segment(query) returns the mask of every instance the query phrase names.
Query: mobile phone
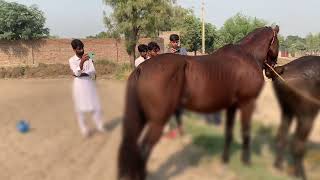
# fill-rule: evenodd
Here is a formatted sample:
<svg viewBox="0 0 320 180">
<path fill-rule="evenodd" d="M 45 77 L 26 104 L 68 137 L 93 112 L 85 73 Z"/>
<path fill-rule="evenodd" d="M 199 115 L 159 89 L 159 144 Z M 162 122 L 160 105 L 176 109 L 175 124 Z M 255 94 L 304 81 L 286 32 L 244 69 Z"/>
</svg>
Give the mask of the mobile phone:
<svg viewBox="0 0 320 180">
<path fill-rule="evenodd" d="M 93 52 L 89 52 L 88 55 L 90 59 L 94 59 L 95 54 Z"/>
</svg>

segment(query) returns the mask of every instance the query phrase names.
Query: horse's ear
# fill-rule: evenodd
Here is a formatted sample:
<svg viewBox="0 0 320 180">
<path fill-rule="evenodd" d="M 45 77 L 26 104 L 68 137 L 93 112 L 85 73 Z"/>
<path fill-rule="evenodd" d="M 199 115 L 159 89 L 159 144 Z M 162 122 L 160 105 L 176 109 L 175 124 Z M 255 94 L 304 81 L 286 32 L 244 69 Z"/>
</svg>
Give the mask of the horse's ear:
<svg viewBox="0 0 320 180">
<path fill-rule="evenodd" d="M 277 33 L 279 33 L 279 26 L 277 25 L 272 29 Z"/>
</svg>

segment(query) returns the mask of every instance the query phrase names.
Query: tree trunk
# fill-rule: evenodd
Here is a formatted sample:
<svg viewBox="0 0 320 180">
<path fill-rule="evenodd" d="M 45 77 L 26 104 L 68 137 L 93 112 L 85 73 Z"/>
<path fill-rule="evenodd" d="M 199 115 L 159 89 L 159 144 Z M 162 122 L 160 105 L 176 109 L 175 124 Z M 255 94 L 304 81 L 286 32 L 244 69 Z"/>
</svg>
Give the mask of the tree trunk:
<svg viewBox="0 0 320 180">
<path fill-rule="evenodd" d="M 118 44 L 118 40 L 116 40 L 116 55 L 117 53 L 116 57 L 116 61 L 119 62 L 119 51 Z"/>
<path fill-rule="evenodd" d="M 135 65 L 135 61 L 136 57 L 135 52 L 135 48 L 134 46 L 132 53 L 133 51 L 131 59 L 131 65 L 134 69 Z"/>
</svg>

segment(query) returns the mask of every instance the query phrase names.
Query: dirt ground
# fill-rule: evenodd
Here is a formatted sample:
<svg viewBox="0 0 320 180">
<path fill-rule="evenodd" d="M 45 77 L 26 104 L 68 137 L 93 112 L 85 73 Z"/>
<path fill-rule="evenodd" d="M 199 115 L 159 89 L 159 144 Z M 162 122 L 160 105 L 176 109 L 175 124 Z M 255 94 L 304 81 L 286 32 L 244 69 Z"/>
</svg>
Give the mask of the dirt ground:
<svg viewBox="0 0 320 180">
<path fill-rule="evenodd" d="M 0 123 L 0 180 L 112 180 L 116 179 L 116 161 L 121 129 L 120 125 L 123 110 L 125 81 L 103 80 L 98 80 L 98 88 L 102 103 L 106 125 L 109 131 L 108 133 L 95 133 L 91 138 L 87 139 L 81 136 L 74 114 L 71 96 L 71 79 L 16 79 L 12 80 L 0 80 L 0 112 L 1 116 Z M 183 152 L 184 148 L 190 145 L 190 138 L 187 137 L 175 140 L 162 139 L 156 147 L 152 156 L 148 166 L 150 174 L 148 180 L 172 179 L 177 180 L 238 179 L 236 175 L 228 170 L 228 168 L 217 163 L 212 163 L 196 166 L 188 166 L 188 161 L 183 157 L 195 155 L 197 150 L 189 149 Z M 259 99 L 254 119 L 265 124 L 279 124 L 279 111 L 269 81 L 265 87 Z M 25 119 L 30 123 L 31 131 L 25 134 L 19 133 L 16 129 L 16 124 L 20 119 Z M 320 119 L 318 115 L 315 127 L 311 136 L 312 140 L 320 142 Z M 179 156 L 174 154 L 183 151 Z"/>
</svg>

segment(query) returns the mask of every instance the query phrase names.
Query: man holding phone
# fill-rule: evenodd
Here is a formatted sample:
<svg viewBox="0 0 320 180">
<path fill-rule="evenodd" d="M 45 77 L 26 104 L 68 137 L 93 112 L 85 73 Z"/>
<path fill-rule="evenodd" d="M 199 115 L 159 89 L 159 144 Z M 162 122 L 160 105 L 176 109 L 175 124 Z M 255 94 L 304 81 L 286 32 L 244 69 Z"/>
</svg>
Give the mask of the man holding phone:
<svg viewBox="0 0 320 180">
<path fill-rule="evenodd" d="M 171 34 L 169 38 L 170 41 L 169 48 L 167 51 L 167 53 L 171 53 L 183 55 L 187 55 L 187 51 L 186 49 L 181 47 L 180 44 L 180 39 L 179 35 L 175 34 Z"/>
<path fill-rule="evenodd" d="M 169 131 L 167 134 L 167 137 L 174 138 L 178 133 L 181 135 L 185 134 L 184 133 L 181 116 L 182 116 L 183 110 L 182 108 L 178 108 L 174 113 L 175 116 L 176 128 L 170 121 L 169 126 L 170 130 Z M 183 55 L 187 55 L 187 51 L 186 49 L 181 47 L 180 44 L 180 39 L 179 35 L 175 34 L 171 34 L 169 38 L 170 42 L 169 47 L 166 52 L 166 53 L 170 53 Z"/>
<path fill-rule="evenodd" d="M 71 43 L 72 48 L 75 53 L 75 55 L 69 59 L 69 64 L 74 76 L 73 87 L 73 97 L 75 109 L 80 129 L 82 134 L 86 137 L 90 135 L 90 132 L 86 125 L 85 120 L 85 113 L 89 112 L 93 113 L 93 119 L 96 125 L 98 131 L 104 132 L 104 127 L 102 119 L 102 111 L 95 83 L 91 78 L 96 74 L 93 62 L 89 55 L 84 53 L 84 45 L 81 40 L 77 39 L 73 39 Z"/>
</svg>

